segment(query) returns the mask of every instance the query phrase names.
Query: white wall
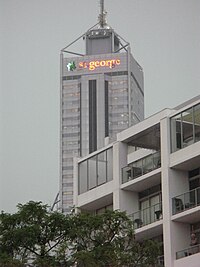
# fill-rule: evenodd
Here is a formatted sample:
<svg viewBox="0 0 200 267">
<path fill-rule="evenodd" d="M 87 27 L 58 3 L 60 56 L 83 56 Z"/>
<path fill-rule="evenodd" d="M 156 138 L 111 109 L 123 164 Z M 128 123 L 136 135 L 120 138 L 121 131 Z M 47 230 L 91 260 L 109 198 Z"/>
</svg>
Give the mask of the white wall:
<svg viewBox="0 0 200 267">
<path fill-rule="evenodd" d="M 127 165 L 127 144 L 120 142 L 115 142 L 113 146 L 113 181 L 114 185 L 113 192 L 113 209 L 116 210 L 120 209 L 121 202 L 120 195 L 121 174 L 121 169 Z"/>
</svg>

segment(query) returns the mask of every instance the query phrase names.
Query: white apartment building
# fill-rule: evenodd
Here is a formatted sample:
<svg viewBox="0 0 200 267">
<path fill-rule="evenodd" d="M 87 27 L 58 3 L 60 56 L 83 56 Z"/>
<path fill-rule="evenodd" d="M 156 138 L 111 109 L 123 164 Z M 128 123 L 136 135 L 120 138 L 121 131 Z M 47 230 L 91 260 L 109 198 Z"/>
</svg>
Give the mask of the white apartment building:
<svg viewBox="0 0 200 267">
<path fill-rule="evenodd" d="M 74 159 L 74 205 L 84 211 L 99 213 L 107 209 L 126 211 L 131 217 L 135 225 L 135 235 L 137 240 L 150 238 L 159 240 L 162 244 L 162 252 L 160 256 L 158 266 L 173 267 L 200 267 L 200 141 L 200 95 L 173 109 L 165 109 L 129 128 L 119 133 L 116 141 L 84 157 Z"/>
</svg>

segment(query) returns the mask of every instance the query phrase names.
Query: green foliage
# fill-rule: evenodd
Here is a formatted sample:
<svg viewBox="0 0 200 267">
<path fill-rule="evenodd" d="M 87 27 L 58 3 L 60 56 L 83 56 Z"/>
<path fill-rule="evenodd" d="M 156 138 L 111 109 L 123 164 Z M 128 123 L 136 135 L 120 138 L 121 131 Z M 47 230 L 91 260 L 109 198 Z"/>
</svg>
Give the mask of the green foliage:
<svg viewBox="0 0 200 267">
<path fill-rule="evenodd" d="M 106 266 L 110 264 L 116 266 L 120 266 L 121 262 L 119 257 L 120 251 L 125 249 L 127 242 L 127 238 L 129 239 L 134 237 L 134 232 L 133 225 L 126 215 L 124 213 L 116 211 L 108 211 L 100 215 L 84 214 L 85 213 L 78 214 L 73 217 L 73 226 L 76 230 L 71 237 L 74 243 L 73 250 L 72 254 L 75 261 L 81 264 L 81 266 L 89 266 L 88 264 L 96 266 Z"/>
<path fill-rule="evenodd" d="M 142 240 L 141 242 L 137 242 L 134 240 L 130 240 L 130 242 L 123 256 L 123 261 L 126 266 L 130 266 L 135 267 L 139 266 L 141 267 L 152 266 L 156 263 L 160 250 L 160 245 L 159 243 L 152 240 Z"/>
<path fill-rule="evenodd" d="M 63 214 L 55 212 L 49 212 L 47 205 L 42 205 L 41 202 L 35 202 L 31 201 L 24 205 L 19 204 L 17 213 L 12 215 L 8 214 L 2 213 L 0 217 L 0 247 L 2 251 L 12 258 L 16 257 L 20 258 L 21 262 L 27 261 L 26 260 L 31 257 L 34 260 L 40 262 L 45 261 L 49 261 L 50 255 L 52 253 L 58 248 L 61 242 L 64 242 L 66 235 L 67 237 L 68 222 L 67 218 Z M 45 264 L 40 264 L 37 266 L 42 266 Z"/>
<path fill-rule="evenodd" d="M 6 253 L 1 251 L 0 254 L 0 267 L 22 267 L 25 265 L 22 262 L 16 259 L 14 259 Z"/>
<path fill-rule="evenodd" d="M 35 202 L 31 201 L 24 205 L 20 204 L 17 206 L 18 210 L 15 214 L 0 213 L 0 267 L 24 266 L 28 262 L 37 267 L 56 267 L 61 266 L 70 267 L 74 266 L 83 267 L 90 267 L 128 266 L 132 267 L 137 266 L 149 266 L 154 263 L 159 253 L 159 245 L 151 240 L 147 240 L 139 243 L 135 240 L 133 224 L 124 212 L 114 211 L 107 211 L 101 215 L 97 215 L 82 213 L 66 215 L 56 212 L 51 212 L 48 207 L 40 202 Z"/>
</svg>

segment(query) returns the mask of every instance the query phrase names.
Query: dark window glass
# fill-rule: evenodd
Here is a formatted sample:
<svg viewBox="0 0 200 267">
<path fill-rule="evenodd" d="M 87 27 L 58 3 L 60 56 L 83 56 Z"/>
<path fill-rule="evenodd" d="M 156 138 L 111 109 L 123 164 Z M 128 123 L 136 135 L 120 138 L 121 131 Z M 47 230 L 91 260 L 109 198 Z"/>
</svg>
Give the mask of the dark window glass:
<svg viewBox="0 0 200 267">
<path fill-rule="evenodd" d="M 97 149 L 97 120 L 96 99 L 96 80 L 89 80 L 89 153 L 91 153 Z"/>
<path fill-rule="evenodd" d="M 190 181 L 189 185 L 190 183 L 190 190 L 192 190 L 196 188 L 200 187 L 200 179 L 198 178 L 196 179 L 195 179 L 191 181 Z"/>
<path fill-rule="evenodd" d="M 155 186 L 154 186 L 145 190 L 141 192 L 139 192 L 139 199 L 146 197 L 147 197 L 153 194 L 161 191 L 161 186 L 160 184 Z"/>
<path fill-rule="evenodd" d="M 200 174 L 200 168 L 199 168 L 189 171 L 189 178 L 196 176 Z"/>
<path fill-rule="evenodd" d="M 108 112 L 109 114 L 108 109 L 109 105 L 108 94 L 108 81 L 105 81 L 105 136 L 106 138 L 109 134 L 109 122 L 108 117 L 109 119 Z"/>
<path fill-rule="evenodd" d="M 200 141 L 200 104 L 199 104 L 195 106 L 194 109 L 194 121 L 195 137 L 195 142 L 196 142 Z"/>
</svg>

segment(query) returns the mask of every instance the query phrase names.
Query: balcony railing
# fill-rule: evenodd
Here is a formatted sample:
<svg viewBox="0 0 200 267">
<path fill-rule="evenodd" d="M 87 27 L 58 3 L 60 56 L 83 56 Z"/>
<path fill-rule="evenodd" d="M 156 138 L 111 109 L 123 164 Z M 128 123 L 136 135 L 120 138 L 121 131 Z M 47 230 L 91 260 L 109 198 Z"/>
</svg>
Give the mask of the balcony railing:
<svg viewBox="0 0 200 267">
<path fill-rule="evenodd" d="M 161 219 L 162 219 L 162 202 L 161 202 L 154 205 L 144 209 L 140 210 L 139 211 L 132 214 L 130 216 L 133 221 L 135 225 L 135 229 L 137 229 L 141 227 L 152 223 Z"/>
<path fill-rule="evenodd" d="M 199 205 L 200 205 L 200 187 L 197 188 L 183 194 L 177 196 L 172 199 L 172 205 L 173 214 L 177 214 L 178 213 L 195 207 Z"/>
<path fill-rule="evenodd" d="M 186 249 L 176 252 L 176 259 L 178 259 L 186 257 L 200 252 L 200 244 L 197 245 L 193 246 L 192 246 Z"/>
<path fill-rule="evenodd" d="M 149 155 L 135 162 L 134 162 L 123 168 L 122 169 L 122 183 L 124 183 L 134 179 L 143 175 L 147 173 L 160 167 L 161 165 L 161 159 L 160 152 L 156 152 L 156 153 Z"/>
</svg>

